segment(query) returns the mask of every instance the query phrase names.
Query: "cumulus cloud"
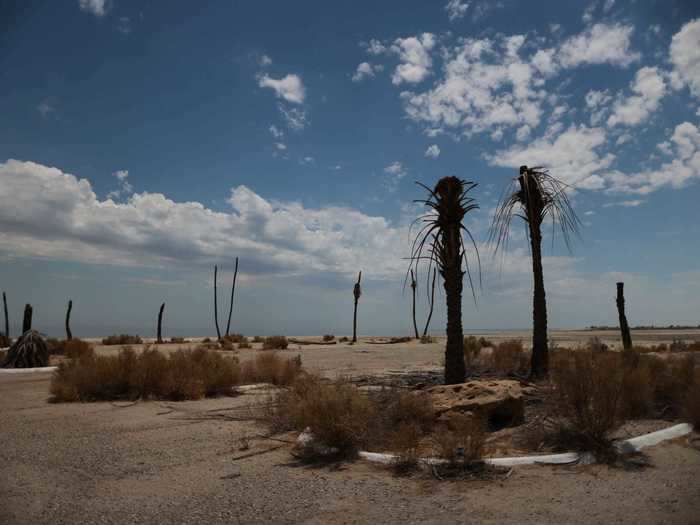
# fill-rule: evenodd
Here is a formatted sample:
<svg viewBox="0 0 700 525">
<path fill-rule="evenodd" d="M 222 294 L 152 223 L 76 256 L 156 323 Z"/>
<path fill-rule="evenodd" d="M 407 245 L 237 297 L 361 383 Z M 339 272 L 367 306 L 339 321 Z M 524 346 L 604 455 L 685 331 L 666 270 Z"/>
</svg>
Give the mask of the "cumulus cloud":
<svg viewBox="0 0 700 525">
<path fill-rule="evenodd" d="M 674 87 L 680 87 L 686 84 L 694 96 L 700 99 L 700 18 L 691 21 L 685 24 L 678 33 L 673 36 L 670 47 L 670 59 L 674 69 L 673 72 Z"/>
<path fill-rule="evenodd" d="M 572 187 L 592 190 L 604 188 L 605 182 L 600 173 L 610 167 L 615 157 L 611 153 L 605 154 L 600 151 L 606 142 L 606 131 L 601 128 L 592 128 L 582 125 L 577 127 L 571 126 L 563 131 L 546 134 L 527 145 L 518 145 L 489 155 L 487 159 L 491 165 L 516 168 L 522 165 L 535 166 L 542 166 L 551 170 L 552 174 Z"/>
<path fill-rule="evenodd" d="M 288 102 L 296 104 L 302 104 L 305 99 L 305 88 L 301 79 L 297 74 L 289 74 L 280 79 L 275 79 L 266 74 L 259 76 L 258 82 L 260 87 L 267 88 L 272 88 L 278 97 L 283 99 Z"/>
<path fill-rule="evenodd" d="M 258 64 L 262 67 L 266 67 L 272 64 L 272 60 L 268 55 L 264 54 L 263 54 L 259 57 L 258 62 Z"/>
<path fill-rule="evenodd" d="M 401 180 L 407 175 L 407 171 L 401 162 L 395 161 L 384 168 L 385 178 L 385 186 L 389 192 L 394 192 L 396 191 Z"/>
<path fill-rule="evenodd" d="M 302 108 L 288 107 L 279 103 L 278 108 L 288 127 L 295 131 L 303 130 L 309 123 L 306 110 Z"/>
<path fill-rule="evenodd" d="M 429 33 L 424 33 L 418 37 L 412 37 L 396 39 L 391 50 L 398 54 L 402 63 L 397 66 L 392 77 L 392 84 L 399 85 L 405 83 L 415 84 L 421 82 L 430 74 L 432 65 L 432 60 L 429 53 L 433 48 L 435 44 L 435 39 L 433 34 Z"/>
<path fill-rule="evenodd" d="M 352 77 L 352 82 L 358 82 L 368 77 L 373 77 L 377 72 L 381 72 L 383 70 L 383 66 L 379 64 L 377 65 L 373 65 L 368 62 L 363 62 L 358 65 L 356 70 Z"/>
<path fill-rule="evenodd" d="M 437 158 L 440 154 L 441 152 L 439 147 L 437 144 L 433 144 L 428 147 L 425 153 L 425 156 L 429 158 Z"/>
<path fill-rule="evenodd" d="M 375 56 L 385 54 L 388 50 L 386 45 L 380 41 L 376 39 L 371 39 L 370 41 L 365 43 L 361 43 L 361 46 L 364 47 L 368 54 L 375 55 Z"/>
<path fill-rule="evenodd" d="M 666 84 L 660 71 L 655 67 L 644 67 L 637 71 L 635 78 L 630 87 L 633 94 L 626 98 L 619 98 L 614 105 L 613 112 L 607 120 L 609 126 L 621 125 L 634 126 L 646 121 L 650 115 L 659 107 L 659 103 L 666 93 Z"/>
<path fill-rule="evenodd" d="M 445 10 L 447 11 L 449 20 L 452 21 L 463 18 L 465 15 L 469 7 L 469 2 L 465 2 L 458 0 L 449 0 L 445 6 Z"/>
<path fill-rule="evenodd" d="M 116 199 L 122 196 L 127 196 L 133 193 L 133 187 L 128 180 L 129 173 L 128 170 L 120 170 L 113 173 L 113 176 L 117 179 L 119 187 L 115 190 L 111 191 L 107 194 L 107 199 Z"/>
<path fill-rule="evenodd" d="M 372 268 L 375 278 L 396 278 L 405 272 L 408 233 L 406 227 L 393 225 L 383 217 L 370 216 L 353 209 L 333 206 L 311 209 L 295 202 L 268 201 L 245 186 L 233 187 L 228 202 L 231 210 L 215 211 L 198 202 L 176 202 L 159 193 L 135 193 L 124 203 L 99 199 L 88 181 L 54 168 L 31 162 L 8 160 L 0 165 L 0 246 L 17 255 L 46 257 L 108 264 L 206 266 L 234 253 L 249 261 L 247 267 L 253 272 L 282 275 L 321 272 L 354 275 L 358 267 Z M 116 179 L 129 176 L 115 174 Z"/>
<path fill-rule="evenodd" d="M 270 125 L 269 130 L 272 136 L 276 139 L 280 139 L 284 137 L 284 132 L 278 128 L 274 125 Z"/>
<path fill-rule="evenodd" d="M 690 122 L 685 122 L 676 126 L 668 143 L 663 142 L 658 146 L 673 157 L 656 168 L 630 174 L 617 171 L 613 171 L 605 175 L 609 183 L 609 191 L 645 195 L 666 186 L 674 188 L 682 188 L 693 180 L 700 179 L 700 129 Z"/>
<path fill-rule="evenodd" d="M 558 56 L 560 62 L 563 67 L 574 67 L 583 64 L 602 64 L 606 63 L 625 67 L 640 59 L 640 54 L 630 49 L 631 44 L 630 39 L 633 32 L 633 26 L 618 24 L 609 25 L 602 23 L 598 23 L 588 28 L 581 33 L 564 41 L 560 48 Z"/>
<path fill-rule="evenodd" d="M 111 6 L 111 2 L 108 0 L 79 0 L 79 5 L 80 9 L 84 11 L 92 14 L 98 17 L 102 17 L 106 15 L 109 10 Z"/>
</svg>

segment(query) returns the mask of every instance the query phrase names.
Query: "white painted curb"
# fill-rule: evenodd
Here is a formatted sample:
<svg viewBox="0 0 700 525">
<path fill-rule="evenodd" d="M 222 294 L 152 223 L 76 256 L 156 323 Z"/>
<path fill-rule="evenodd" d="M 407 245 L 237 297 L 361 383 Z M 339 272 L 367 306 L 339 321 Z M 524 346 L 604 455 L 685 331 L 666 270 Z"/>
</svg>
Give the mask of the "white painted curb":
<svg viewBox="0 0 700 525">
<path fill-rule="evenodd" d="M 5 374 L 22 374 L 38 372 L 52 372 L 58 368 L 55 366 L 50 366 L 46 367 L 22 368 L 0 368 L 0 375 Z"/>
<path fill-rule="evenodd" d="M 587 463 L 592 459 L 590 453 L 582 453 L 570 452 L 560 454 L 494 458 L 484 458 L 485 463 L 497 466 L 510 466 L 544 464 L 569 464 L 578 462 Z M 664 441 L 684 436 L 692 432 L 692 425 L 682 423 L 654 432 L 619 442 L 615 445 L 618 450 L 623 453 L 637 452 L 644 448 L 656 445 Z M 397 457 L 396 455 L 361 451 L 358 456 L 368 461 L 386 464 L 392 463 Z M 439 464 L 446 463 L 446 460 L 434 458 L 420 458 L 421 462 L 427 464 Z"/>
</svg>

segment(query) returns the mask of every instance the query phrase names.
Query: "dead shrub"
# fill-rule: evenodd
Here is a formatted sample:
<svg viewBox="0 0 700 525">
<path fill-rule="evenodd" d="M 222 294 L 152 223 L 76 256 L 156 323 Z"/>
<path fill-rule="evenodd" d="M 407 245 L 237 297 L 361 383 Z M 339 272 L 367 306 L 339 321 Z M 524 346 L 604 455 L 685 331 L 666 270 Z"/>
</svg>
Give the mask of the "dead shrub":
<svg viewBox="0 0 700 525">
<path fill-rule="evenodd" d="M 234 333 L 232 334 L 226 335 L 221 338 L 222 341 L 225 341 L 231 343 L 235 343 L 248 342 L 248 341 L 247 337 L 239 333 Z"/>
<path fill-rule="evenodd" d="M 273 350 L 279 349 L 283 350 L 288 348 L 288 339 L 284 336 L 271 336 L 267 337 L 263 340 L 263 349 L 268 350 L 272 349 Z"/>
<path fill-rule="evenodd" d="M 260 336 L 257 335 L 253 337 L 253 342 L 256 343 L 260 343 L 264 342 L 264 338 Z"/>
<path fill-rule="evenodd" d="M 620 405 L 621 416 L 625 418 L 641 418 L 653 415 L 655 406 L 654 389 L 654 380 L 648 359 L 640 360 L 636 365 L 632 365 L 623 357 L 619 365 L 624 367 Z"/>
<path fill-rule="evenodd" d="M 322 340 L 325 342 L 329 342 L 334 340 L 335 338 L 335 336 L 331 334 L 325 334 L 327 335 L 323 335 Z"/>
<path fill-rule="evenodd" d="M 693 383 L 690 387 L 687 392 L 683 409 L 683 415 L 687 421 L 688 421 L 692 424 L 696 431 L 700 430 L 700 371 L 696 371 Z"/>
<path fill-rule="evenodd" d="M 76 338 L 69 340 L 61 340 L 54 338 L 50 338 L 46 340 L 50 355 L 64 355 L 70 358 L 77 358 L 87 352 L 91 351 L 92 345 L 89 343 L 80 339 Z"/>
<path fill-rule="evenodd" d="M 688 349 L 688 345 L 685 341 L 680 339 L 674 338 L 672 342 L 669 346 L 669 350 L 672 352 L 686 352 Z"/>
<path fill-rule="evenodd" d="M 694 341 L 690 343 L 689 343 L 687 347 L 687 351 L 690 352 L 700 352 L 700 341 Z"/>
<path fill-rule="evenodd" d="M 349 338 L 345 336 L 344 336 L 339 339 L 339 342 L 343 343 L 344 342 L 348 342 L 349 340 Z"/>
<path fill-rule="evenodd" d="M 367 442 L 370 423 L 376 414 L 373 402 L 352 384 L 343 380 L 325 382 L 317 376 L 302 373 L 295 379 L 290 388 L 277 396 L 276 403 L 270 422 L 275 429 L 301 430 L 309 428 L 316 440 L 333 452 L 346 457 L 354 453 Z"/>
<path fill-rule="evenodd" d="M 253 360 L 245 361 L 242 365 L 241 374 L 243 383 L 270 383 L 280 386 L 284 386 L 292 384 L 301 371 L 302 367 L 301 357 L 297 356 L 293 358 L 285 358 L 281 357 L 274 352 L 257 354 Z"/>
<path fill-rule="evenodd" d="M 77 357 L 60 363 L 52 378 L 50 389 L 54 401 L 59 402 L 150 398 L 175 400 L 194 399 L 228 393 L 241 379 L 237 360 L 224 357 L 217 353 L 204 350 L 180 350 L 167 357 L 156 350 L 147 348 L 139 355 L 127 346 L 115 356 L 98 356 L 92 350 Z"/>
<path fill-rule="evenodd" d="M 4 334 L 0 334 L 0 347 L 4 348 L 6 347 L 10 347 L 12 343 L 12 340 Z"/>
<path fill-rule="evenodd" d="M 526 374 L 529 368 L 529 356 L 526 352 L 520 340 L 510 340 L 500 343 L 493 348 L 490 359 L 493 369 L 499 372 L 505 373 Z"/>
<path fill-rule="evenodd" d="M 620 404 L 622 400 L 624 372 L 619 356 L 608 353 L 595 354 L 584 350 L 573 352 L 558 361 L 557 366 L 551 370 L 552 392 L 551 405 L 556 427 L 552 437 L 558 446 L 590 451 L 601 458 L 613 451 L 609 434 L 621 424 L 621 416 Z"/>
<path fill-rule="evenodd" d="M 589 338 L 586 345 L 588 350 L 595 353 L 605 352 L 609 350 L 608 345 L 602 342 L 599 337 L 595 336 Z"/>
<path fill-rule="evenodd" d="M 470 464 L 482 458 L 486 435 L 483 419 L 475 416 L 458 414 L 451 418 L 447 430 L 435 433 L 432 438 L 435 452 L 438 457 L 447 461 L 449 465 Z"/>
<path fill-rule="evenodd" d="M 423 433 L 418 425 L 409 423 L 402 423 L 392 431 L 389 440 L 389 449 L 396 457 L 392 465 L 395 472 L 399 475 L 405 475 L 413 473 L 418 469 L 419 463 L 419 448 Z"/>
<path fill-rule="evenodd" d="M 238 349 L 248 349 L 252 348 L 252 346 L 247 340 L 245 341 L 241 341 L 238 345 Z"/>
<path fill-rule="evenodd" d="M 142 344 L 143 342 L 139 335 L 118 334 L 120 335 L 115 334 L 102 339 L 102 345 L 125 345 Z"/>
<path fill-rule="evenodd" d="M 434 338 L 432 336 L 428 335 L 422 335 L 420 338 L 420 343 L 425 344 L 429 344 L 434 342 Z"/>
<path fill-rule="evenodd" d="M 182 344 L 190 342 L 188 341 L 182 337 L 171 337 L 169 341 L 169 343 L 174 344 Z"/>
<path fill-rule="evenodd" d="M 482 347 L 478 339 L 474 336 L 465 336 L 463 342 L 463 347 L 466 366 L 470 367 L 479 356 Z"/>
</svg>

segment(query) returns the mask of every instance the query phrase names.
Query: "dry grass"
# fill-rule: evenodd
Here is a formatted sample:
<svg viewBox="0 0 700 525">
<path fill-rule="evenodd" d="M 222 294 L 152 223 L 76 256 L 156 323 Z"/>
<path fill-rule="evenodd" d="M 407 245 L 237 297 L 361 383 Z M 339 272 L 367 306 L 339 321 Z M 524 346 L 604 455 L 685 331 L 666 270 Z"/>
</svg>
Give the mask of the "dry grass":
<svg viewBox="0 0 700 525">
<path fill-rule="evenodd" d="M 518 374 L 522 375 L 527 373 L 529 369 L 530 361 L 529 353 L 525 351 L 521 340 L 510 340 L 500 343 L 493 347 L 489 361 L 490 367 L 497 372 L 508 374 Z"/>
<path fill-rule="evenodd" d="M 83 354 L 78 358 L 62 362 L 53 376 L 50 387 L 53 402 L 62 402 L 150 398 L 175 400 L 192 399 L 229 393 L 232 387 L 240 382 L 240 371 L 237 360 L 224 357 L 217 353 L 200 349 L 175 351 L 167 357 L 154 349 L 146 348 L 140 355 L 128 347 L 123 349 L 115 356 L 98 356 L 92 350 Z"/>
<path fill-rule="evenodd" d="M 288 339 L 284 336 L 271 336 L 264 339 L 262 348 L 266 350 L 287 349 L 288 345 Z"/>
<path fill-rule="evenodd" d="M 293 358 L 285 358 L 281 357 L 274 352 L 258 353 L 254 359 L 243 362 L 241 369 L 242 381 L 245 383 L 270 383 L 280 386 L 291 385 L 303 369 L 300 355 Z"/>
<path fill-rule="evenodd" d="M 232 343 L 235 343 L 248 342 L 248 338 L 245 336 L 239 333 L 235 333 L 227 335 L 226 335 L 221 338 L 221 341 Z"/>
<path fill-rule="evenodd" d="M 482 458 L 486 436 L 484 422 L 478 417 L 460 414 L 451 418 L 448 429 L 442 432 L 435 433 L 432 438 L 435 453 L 438 457 L 447 461 L 449 465 L 470 464 Z"/>
<path fill-rule="evenodd" d="M 53 338 L 48 338 L 47 343 L 51 355 L 64 355 L 70 358 L 77 358 L 86 353 L 91 352 L 93 348 L 91 344 L 78 338 L 74 338 L 70 340 L 60 340 Z"/>
<path fill-rule="evenodd" d="M 125 345 L 142 344 L 143 342 L 139 335 L 135 335 L 121 334 L 119 335 L 115 334 L 102 339 L 102 345 Z"/>
</svg>

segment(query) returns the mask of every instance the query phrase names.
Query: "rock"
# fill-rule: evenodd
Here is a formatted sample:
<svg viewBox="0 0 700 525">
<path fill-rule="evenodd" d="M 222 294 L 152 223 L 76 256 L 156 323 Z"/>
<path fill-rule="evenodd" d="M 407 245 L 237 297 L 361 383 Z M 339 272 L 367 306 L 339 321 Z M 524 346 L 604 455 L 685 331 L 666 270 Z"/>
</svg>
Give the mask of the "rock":
<svg viewBox="0 0 700 525">
<path fill-rule="evenodd" d="M 448 422 L 455 413 L 464 414 L 471 413 L 484 419 L 490 429 L 495 430 L 509 426 L 516 426 L 524 421 L 524 401 L 522 389 L 518 381 L 510 380 L 475 380 L 460 384 L 435 386 L 425 390 L 431 397 L 436 414 L 439 420 Z"/>
</svg>

